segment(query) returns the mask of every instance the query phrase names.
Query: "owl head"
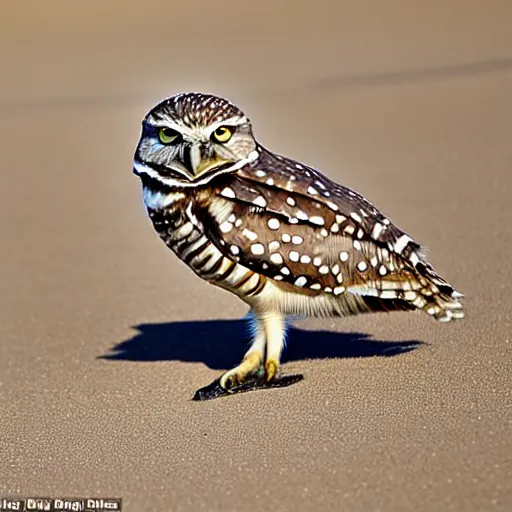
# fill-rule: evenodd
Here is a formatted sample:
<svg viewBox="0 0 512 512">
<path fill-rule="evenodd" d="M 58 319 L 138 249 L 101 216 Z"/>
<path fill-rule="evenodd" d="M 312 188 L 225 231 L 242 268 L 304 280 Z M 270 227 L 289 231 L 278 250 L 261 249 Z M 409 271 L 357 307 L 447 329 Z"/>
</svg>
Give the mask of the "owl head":
<svg viewBox="0 0 512 512">
<path fill-rule="evenodd" d="M 249 120 L 234 104 L 225 99 L 203 93 L 181 93 L 164 100 L 152 109 L 143 119 L 141 135 L 134 158 L 134 172 L 142 177 L 147 176 L 170 186 L 195 186 L 206 183 L 219 174 L 233 172 L 257 158 L 256 145 Z"/>
</svg>

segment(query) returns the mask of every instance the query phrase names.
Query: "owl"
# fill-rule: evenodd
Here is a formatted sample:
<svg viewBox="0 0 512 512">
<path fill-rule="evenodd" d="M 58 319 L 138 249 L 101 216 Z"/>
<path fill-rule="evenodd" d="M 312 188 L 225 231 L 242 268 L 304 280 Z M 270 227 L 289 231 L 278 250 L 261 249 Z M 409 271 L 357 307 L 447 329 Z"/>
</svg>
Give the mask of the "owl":
<svg viewBox="0 0 512 512">
<path fill-rule="evenodd" d="M 166 245 L 200 278 L 237 296 L 249 306 L 254 333 L 251 345 L 239 365 L 223 374 L 220 379 L 221 389 L 232 390 L 254 376 L 268 383 L 276 378 L 285 341 L 287 317 L 302 316 L 341 317 L 365 313 L 420 310 L 441 322 L 463 318 L 462 295 L 440 276 L 427 260 L 420 244 L 393 223 L 362 195 L 333 181 L 312 167 L 270 151 L 256 141 L 250 120 L 239 108 L 226 99 L 203 93 L 182 93 L 169 97 L 154 107 L 143 119 L 140 139 L 134 156 L 133 171 L 141 179 L 143 200 L 154 228 Z"/>
</svg>

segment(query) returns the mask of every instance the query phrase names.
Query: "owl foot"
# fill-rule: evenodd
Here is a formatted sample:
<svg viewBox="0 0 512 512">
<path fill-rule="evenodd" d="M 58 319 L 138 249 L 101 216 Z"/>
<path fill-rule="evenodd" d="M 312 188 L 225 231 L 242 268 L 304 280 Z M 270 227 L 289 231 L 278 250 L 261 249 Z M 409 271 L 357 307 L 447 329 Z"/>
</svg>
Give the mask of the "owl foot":
<svg viewBox="0 0 512 512">
<path fill-rule="evenodd" d="M 260 353 L 253 352 L 246 355 L 241 363 L 236 367 L 226 372 L 220 379 L 220 386 L 226 390 L 230 390 L 245 383 L 250 378 L 253 380 L 260 380 L 262 377 L 260 370 L 262 358 Z"/>
<path fill-rule="evenodd" d="M 244 383 L 227 390 L 220 385 L 220 379 L 217 379 L 209 385 L 196 391 L 193 398 L 194 401 L 203 401 L 210 400 L 221 397 L 232 396 L 235 394 L 240 393 L 257 390 L 266 389 L 287 387 L 304 379 L 303 375 L 298 374 L 277 377 L 268 382 L 262 377 L 257 378 L 255 377 L 248 378 Z"/>
</svg>

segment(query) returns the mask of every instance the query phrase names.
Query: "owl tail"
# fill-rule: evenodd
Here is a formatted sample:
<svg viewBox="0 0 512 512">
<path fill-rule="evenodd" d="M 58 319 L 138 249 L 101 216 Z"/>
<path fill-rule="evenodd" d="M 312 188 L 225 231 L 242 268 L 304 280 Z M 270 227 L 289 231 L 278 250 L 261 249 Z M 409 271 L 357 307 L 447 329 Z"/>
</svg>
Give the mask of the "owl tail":
<svg viewBox="0 0 512 512">
<path fill-rule="evenodd" d="M 423 286 L 419 292 L 421 298 L 426 303 L 420 308 L 440 322 L 446 322 L 457 319 L 462 319 L 464 316 L 463 306 L 461 301 L 464 297 L 463 294 L 454 289 L 450 284 L 437 274 L 433 267 L 428 264 L 424 264 L 424 268 L 416 266 L 416 270 L 421 273 L 426 286 Z"/>
<path fill-rule="evenodd" d="M 433 267 L 425 262 L 421 264 L 416 266 L 416 272 L 406 276 L 402 274 L 398 279 L 386 279 L 374 284 L 375 287 L 350 287 L 348 291 L 361 297 L 368 308 L 373 312 L 403 311 L 420 309 L 440 322 L 446 322 L 465 317 L 461 300 L 464 296 L 437 274 Z"/>
</svg>

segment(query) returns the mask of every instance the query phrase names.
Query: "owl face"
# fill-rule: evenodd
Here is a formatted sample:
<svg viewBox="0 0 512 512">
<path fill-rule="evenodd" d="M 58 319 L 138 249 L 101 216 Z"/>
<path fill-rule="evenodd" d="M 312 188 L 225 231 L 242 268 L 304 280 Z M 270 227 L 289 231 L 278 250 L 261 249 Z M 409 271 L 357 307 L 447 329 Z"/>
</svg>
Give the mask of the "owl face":
<svg viewBox="0 0 512 512">
<path fill-rule="evenodd" d="M 227 100 L 210 95 L 195 93 L 186 93 L 173 96 L 162 102 L 150 111 L 143 120 L 141 137 L 134 157 L 134 173 L 141 175 L 145 174 L 171 186 L 195 186 L 206 183 L 219 174 L 233 172 L 258 157 L 250 121 L 237 107 Z"/>
</svg>

